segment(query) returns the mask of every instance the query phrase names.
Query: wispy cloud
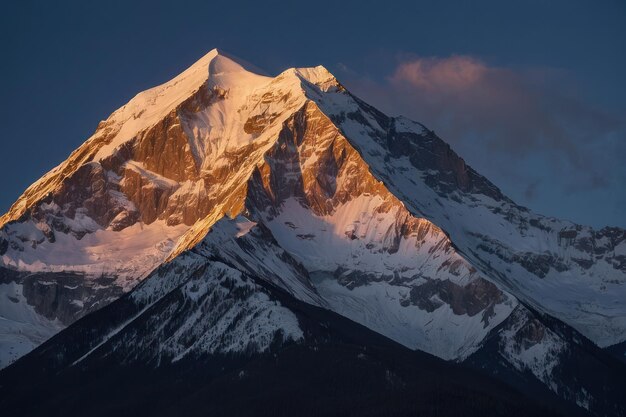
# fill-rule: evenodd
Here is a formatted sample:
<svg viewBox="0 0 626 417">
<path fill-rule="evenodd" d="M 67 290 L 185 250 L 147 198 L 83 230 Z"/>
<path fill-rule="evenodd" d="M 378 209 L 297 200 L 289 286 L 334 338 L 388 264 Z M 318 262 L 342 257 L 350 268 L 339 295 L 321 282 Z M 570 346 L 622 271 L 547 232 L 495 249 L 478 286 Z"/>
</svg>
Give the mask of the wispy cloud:
<svg viewBox="0 0 626 417">
<path fill-rule="evenodd" d="M 392 82 L 397 83 L 406 83 L 419 89 L 452 93 L 462 91 L 475 86 L 487 77 L 490 69 L 480 61 L 474 58 L 466 56 L 453 56 L 445 59 L 437 58 L 419 58 L 400 63 L 391 78 Z"/>
</svg>

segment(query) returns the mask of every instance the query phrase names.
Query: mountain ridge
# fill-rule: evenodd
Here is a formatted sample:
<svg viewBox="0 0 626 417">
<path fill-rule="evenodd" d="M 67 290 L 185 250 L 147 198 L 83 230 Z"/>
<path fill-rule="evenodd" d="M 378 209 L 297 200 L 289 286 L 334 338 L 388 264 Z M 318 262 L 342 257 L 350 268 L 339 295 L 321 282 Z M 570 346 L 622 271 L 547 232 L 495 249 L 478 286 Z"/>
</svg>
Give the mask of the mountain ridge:
<svg viewBox="0 0 626 417">
<path fill-rule="evenodd" d="M 463 361 L 476 354 L 497 334 L 500 341 L 495 349 L 511 372 L 527 373 L 561 397 L 590 409 L 601 407 L 602 389 L 563 372 L 564 363 L 574 354 L 588 362 L 596 354 L 584 349 L 576 333 L 558 332 L 538 315 L 555 316 L 603 347 L 626 339 L 626 318 L 622 296 L 626 290 L 626 231 L 617 228 L 599 231 L 537 215 L 511 201 L 494 185 L 471 168 L 444 142 L 418 122 L 389 117 L 350 94 L 324 67 L 289 69 L 272 78 L 252 73 L 214 49 L 173 80 L 140 94 L 116 112 L 62 165 L 31 186 L 3 219 L 0 231 L 0 254 L 4 268 L 23 269 L 34 275 L 41 300 L 48 296 L 65 306 L 85 305 L 87 294 L 97 300 L 105 293 L 84 292 L 60 301 L 44 287 L 69 288 L 62 273 L 72 271 L 85 277 L 81 290 L 103 275 L 114 279 L 97 285 L 108 293 L 139 292 L 147 285 L 144 278 L 198 246 L 206 246 L 228 223 L 255 225 L 228 231 L 232 236 L 216 244 L 205 262 L 208 268 L 228 254 L 232 270 L 260 274 L 261 279 L 279 286 L 301 301 L 335 311 L 410 348 L 428 351 L 448 360 Z M 63 314 L 67 324 L 88 310 Z M 18 308 L 42 301 L 18 298 Z M 23 278 L 10 278 L 7 285 L 24 286 Z M 44 272 L 58 277 L 48 281 L 39 278 Z M 246 243 L 253 232 L 265 237 Z M 558 294 L 553 288 L 573 288 Z M 511 325 L 504 331 L 499 328 L 505 321 Z M 273 258 L 271 269 L 263 263 Z M 48 312 L 53 320 L 60 312 Z"/>
</svg>

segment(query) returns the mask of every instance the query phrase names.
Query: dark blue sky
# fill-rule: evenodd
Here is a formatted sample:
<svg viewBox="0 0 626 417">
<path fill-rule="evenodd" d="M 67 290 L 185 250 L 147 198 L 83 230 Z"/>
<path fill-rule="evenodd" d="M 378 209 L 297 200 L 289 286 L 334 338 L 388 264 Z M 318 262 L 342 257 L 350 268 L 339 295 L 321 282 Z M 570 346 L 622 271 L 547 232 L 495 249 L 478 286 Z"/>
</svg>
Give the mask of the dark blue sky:
<svg viewBox="0 0 626 417">
<path fill-rule="evenodd" d="M 4 212 L 27 186 L 65 158 L 91 134 L 99 122 L 140 91 L 168 80 L 215 46 L 273 73 L 292 66 L 325 65 L 352 91 L 389 113 L 405 114 L 433 128 L 469 162 L 515 200 L 539 212 L 596 226 L 615 225 L 626 227 L 626 78 L 626 3 L 622 1 L 530 1 L 513 3 L 504 1 L 428 2 L 407 1 L 309 2 L 170 1 L 100 2 L 41 2 L 23 1 L 4 6 L 0 20 L 2 47 L 0 118 L 1 127 L 0 210 Z"/>
</svg>

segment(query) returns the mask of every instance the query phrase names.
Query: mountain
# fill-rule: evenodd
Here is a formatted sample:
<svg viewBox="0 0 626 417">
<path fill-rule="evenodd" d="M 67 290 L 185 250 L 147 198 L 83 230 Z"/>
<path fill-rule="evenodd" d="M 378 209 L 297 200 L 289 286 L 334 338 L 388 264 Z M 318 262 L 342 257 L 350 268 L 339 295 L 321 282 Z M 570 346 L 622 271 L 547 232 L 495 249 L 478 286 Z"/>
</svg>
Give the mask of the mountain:
<svg viewBox="0 0 626 417">
<path fill-rule="evenodd" d="M 258 74 L 247 64 L 214 49 L 170 82 L 141 93 L 99 125 L 95 133 L 63 163 L 32 185 L 0 220 L 2 311 L 0 348 L 5 365 L 77 319 L 88 315 L 0 374 L 0 384 L 17 399 L 25 377 L 45 368 L 41 389 L 61 401 L 53 388 L 80 369 L 104 385 L 101 362 L 122 375 L 128 367 L 147 366 L 158 370 L 194 362 L 233 356 L 251 361 L 296 345 L 308 362 L 319 341 L 306 333 L 325 325 L 320 313 L 368 334 L 356 344 L 367 348 L 372 331 L 389 339 L 394 351 L 422 351 L 462 365 L 459 372 L 499 379 L 521 396 L 532 396 L 557 409 L 618 416 L 626 410 L 623 397 L 626 368 L 610 347 L 626 341 L 626 230 L 608 227 L 600 231 L 532 213 L 504 196 L 498 188 L 468 166 L 449 146 L 424 126 L 401 117 L 389 117 L 352 95 L 324 67 L 288 69 L 274 78 Z M 401 379 L 409 386 L 415 382 L 409 374 Z M 419 367 L 424 355 L 408 360 Z M 301 309 L 318 312 L 303 318 Z"/>
<path fill-rule="evenodd" d="M 241 219 L 218 222 L 205 242 L 158 269 L 132 292 L 72 325 L 26 357 L 1 372 L 0 405 L 5 412 L 23 416 L 62 415 L 102 416 L 107 415 L 161 416 L 182 415 L 304 416 L 335 415 L 357 416 L 408 415 L 443 416 L 462 415 L 526 416 L 558 416 L 555 400 L 529 398 L 489 378 L 419 351 L 412 351 L 331 311 L 298 300 L 278 287 L 230 264 L 231 257 L 216 255 L 212 244 L 233 243 L 246 247 L 256 239 L 267 247 L 267 231 L 255 227 L 240 237 L 230 234 L 247 229 L 250 223 Z M 291 263 L 282 251 L 272 261 Z M 584 415 L 573 408 L 570 415 Z M 303 271 L 290 270 L 296 276 Z"/>
</svg>

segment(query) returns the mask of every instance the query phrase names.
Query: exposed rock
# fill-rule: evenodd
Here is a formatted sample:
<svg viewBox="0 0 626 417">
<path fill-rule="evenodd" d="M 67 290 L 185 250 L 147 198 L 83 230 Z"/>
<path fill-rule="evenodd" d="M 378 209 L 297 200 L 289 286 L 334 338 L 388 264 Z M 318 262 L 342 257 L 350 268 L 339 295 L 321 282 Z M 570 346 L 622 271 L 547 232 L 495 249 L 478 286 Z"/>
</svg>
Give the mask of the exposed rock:
<svg viewBox="0 0 626 417">
<path fill-rule="evenodd" d="M 457 315 L 467 314 L 471 317 L 483 311 L 489 307 L 502 301 L 503 296 L 500 290 L 493 284 L 483 279 L 476 279 L 466 286 L 461 286 L 448 280 L 429 279 L 426 283 L 411 288 L 410 295 L 410 299 L 412 303 L 430 312 L 438 308 L 444 304 L 448 304 Z"/>
<path fill-rule="evenodd" d="M 33 306 L 39 314 L 51 320 L 58 320 L 67 326 L 87 314 L 107 304 L 122 295 L 122 289 L 114 284 L 116 277 L 102 276 L 94 279 L 78 273 L 56 273 L 50 272 L 28 273 L 4 268 L 0 268 L 0 283 L 15 282 L 22 285 L 22 292 L 28 303 Z"/>
<path fill-rule="evenodd" d="M 199 174 L 195 159 L 188 142 L 188 138 L 175 111 L 141 136 L 133 150 L 133 159 L 142 163 L 146 170 L 153 172 L 168 179 L 180 182 L 197 179 Z"/>
<path fill-rule="evenodd" d="M 5 254 L 7 251 L 9 247 L 9 242 L 7 239 L 0 235 L 0 256 Z"/>
</svg>

